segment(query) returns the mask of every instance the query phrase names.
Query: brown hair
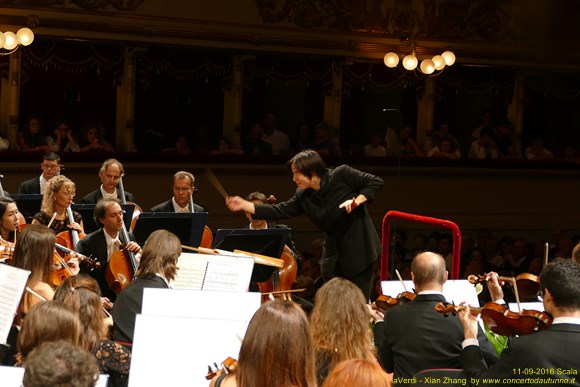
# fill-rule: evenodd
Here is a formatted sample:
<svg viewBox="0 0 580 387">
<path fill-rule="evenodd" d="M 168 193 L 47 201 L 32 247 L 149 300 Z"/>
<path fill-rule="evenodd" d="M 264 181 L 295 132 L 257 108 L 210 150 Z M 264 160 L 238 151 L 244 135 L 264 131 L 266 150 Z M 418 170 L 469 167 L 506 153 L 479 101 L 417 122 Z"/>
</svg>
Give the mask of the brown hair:
<svg viewBox="0 0 580 387">
<path fill-rule="evenodd" d="M 41 211 L 50 216 L 52 216 L 55 210 L 55 206 L 56 194 L 58 193 L 62 186 L 67 186 L 76 191 L 76 187 L 75 183 L 63 175 L 57 175 L 50 179 L 45 186 L 43 192 L 43 197 L 41 207 Z"/>
<path fill-rule="evenodd" d="M 105 218 L 107 209 L 110 203 L 117 203 L 120 207 L 122 204 L 121 200 L 115 197 L 114 198 L 108 197 L 110 198 L 103 198 L 99 200 L 96 204 L 93 212 L 93 216 L 96 224 L 104 227 L 100 219 Z"/>
<path fill-rule="evenodd" d="M 28 284 L 32 284 L 36 282 L 52 283 L 51 276 L 55 242 L 55 234 L 44 225 L 29 225 L 20 233 L 15 245 L 13 257 L 15 266 L 21 269 L 28 270 L 31 272 L 28 280 Z"/>
<path fill-rule="evenodd" d="M 25 360 L 29 353 L 36 347 L 44 342 L 62 340 L 67 341 L 74 345 L 78 345 L 79 340 L 80 328 L 79 320 L 73 311 L 66 305 L 59 301 L 47 301 L 33 305 L 24 319 L 17 341 L 17 349 L 22 360 Z"/>
<path fill-rule="evenodd" d="M 238 366 L 236 376 L 237 387 L 264 387 L 273 386 L 288 387 L 292 386 L 303 387 L 316 387 L 316 382 L 309 324 L 306 315 L 293 301 L 274 300 L 262 304 L 250 322 L 240 349 Z M 264 367 L 269 367 L 268 373 L 264 371 Z"/>
<path fill-rule="evenodd" d="M 311 316 L 311 328 L 317 363 L 328 362 L 328 371 L 332 370 L 338 363 L 350 359 L 374 359 L 374 346 L 369 325 L 370 317 L 362 291 L 350 281 L 342 278 L 336 277 L 323 285 L 316 294 L 314 307 Z"/>
<path fill-rule="evenodd" d="M 389 377 L 386 373 L 375 360 L 354 359 L 350 359 L 339 364 L 331 371 L 328 377 L 324 382 L 321 387 L 349 387 L 353 386 L 362 387 L 390 387 Z"/>
<path fill-rule="evenodd" d="M 119 166 L 120 172 L 122 176 L 124 173 L 124 169 L 122 163 L 115 159 L 106 159 L 108 160 L 104 161 L 99 171 L 99 176 L 104 172 L 110 167 L 115 164 Z"/>
<path fill-rule="evenodd" d="M 163 275 L 167 281 L 171 281 L 175 277 L 177 270 L 176 264 L 182 250 L 179 238 L 174 234 L 166 230 L 155 230 L 148 238 L 143 246 L 138 275 L 141 278 L 150 275 L 154 275 L 158 273 Z"/>
</svg>

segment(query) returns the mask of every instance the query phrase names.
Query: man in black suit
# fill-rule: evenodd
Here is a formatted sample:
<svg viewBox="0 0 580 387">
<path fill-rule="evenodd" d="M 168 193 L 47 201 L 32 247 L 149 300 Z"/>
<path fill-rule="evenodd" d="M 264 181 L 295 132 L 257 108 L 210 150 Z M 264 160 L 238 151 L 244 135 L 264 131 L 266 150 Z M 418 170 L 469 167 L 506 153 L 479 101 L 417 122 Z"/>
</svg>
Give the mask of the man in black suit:
<svg viewBox="0 0 580 387">
<path fill-rule="evenodd" d="M 24 181 L 19 185 L 17 193 L 20 194 L 42 194 L 42 191 L 46 183 L 53 177 L 60 174 L 62 166 L 60 163 L 60 157 L 57 153 L 49 152 L 44 155 L 42 163 L 40 164 L 42 172 L 40 176 Z"/>
<path fill-rule="evenodd" d="M 143 293 L 145 288 L 169 288 L 169 282 L 173 280 L 177 272 L 177 260 L 181 253 L 181 242 L 174 234 L 166 230 L 157 230 L 150 235 L 144 245 L 139 270 L 139 276 L 119 294 L 112 311 L 114 323 L 114 336 L 117 341 L 133 343 L 135 320 L 136 315 L 142 312 Z"/>
<path fill-rule="evenodd" d="M 88 194 L 81 199 L 81 204 L 95 204 L 102 198 L 117 198 L 122 201 L 121 192 L 116 188 L 120 180 L 124 173 L 123 165 L 117 159 L 107 159 L 102 165 L 99 172 L 99 176 L 102 184 L 101 184 L 100 188 Z M 134 202 L 134 196 L 129 192 L 125 191 L 125 200 L 127 201 Z"/>
<path fill-rule="evenodd" d="M 577 353 L 580 346 L 580 276 L 580 264 L 568 259 L 558 259 L 545 267 L 540 276 L 540 290 L 545 311 L 553 316 L 553 321 L 550 327 L 542 331 L 528 335 L 511 338 L 496 364 L 488 368 L 482 360 L 481 351 L 475 332 L 477 322 L 469 313 L 469 307 L 458 314 L 464 328 L 465 340 L 463 344 L 462 361 L 463 367 L 473 385 L 512 384 L 523 385 L 569 385 L 580 386 L 580 358 Z M 496 298 L 502 296 L 496 273 L 490 273 L 488 283 L 491 292 Z M 493 382 L 484 378 L 498 379 Z"/>
<path fill-rule="evenodd" d="M 375 342 L 379 350 L 379 358 L 384 369 L 388 372 L 394 372 L 394 378 L 411 378 L 422 370 L 442 368 L 461 368 L 461 344 L 463 340 L 463 329 L 458 318 L 451 316 L 446 317 L 435 310 L 435 304 L 447 301 L 442 293 L 443 286 L 447 279 L 448 273 L 445 269 L 445 261 L 441 255 L 431 252 L 424 252 L 416 256 L 412 263 L 411 274 L 417 296 L 414 300 L 403 305 L 395 307 L 387 313 L 382 322 L 379 315 L 375 315 Z M 497 359 L 496 353 L 488 341 L 481 327 L 477 327 L 477 335 L 480 340 L 487 361 L 494 363 Z"/>
<path fill-rule="evenodd" d="M 191 173 L 183 171 L 179 171 L 173 175 L 173 197 L 169 200 L 159 204 L 151 208 L 150 212 L 177 212 L 175 213 L 184 212 L 184 213 L 191 212 L 205 212 L 205 209 L 201 206 L 196 204 L 191 200 L 192 196 L 196 189 L 194 185 L 195 179 Z"/>
<path fill-rule="evenodd" d="M 105 277 L 108 263 L 113 254 L 123 248 L 135 254 L 139 254 L 141 251 L 140 247 L 134 240 L 133 234 L 128 234 L 131 241 L 126 241 L 120 231 L 123 227 L 123 211 L 121 207 L 120 202 L 117 198 L 106 198 L 99 201 L 95 207 L 94 214 L 95 222 L 102 225 L 101 228 L 89 234 L 84 238 L 80 240 L 77 246 L 77 251 L 86 256 L 90 256 L 101 263 L 101 269 L 94 269 L 88 273 L 96 279 L 103 295 L 111 300 L 115 299 L 116 295 L 111 289 L 109 284 Z"/>
</svg>

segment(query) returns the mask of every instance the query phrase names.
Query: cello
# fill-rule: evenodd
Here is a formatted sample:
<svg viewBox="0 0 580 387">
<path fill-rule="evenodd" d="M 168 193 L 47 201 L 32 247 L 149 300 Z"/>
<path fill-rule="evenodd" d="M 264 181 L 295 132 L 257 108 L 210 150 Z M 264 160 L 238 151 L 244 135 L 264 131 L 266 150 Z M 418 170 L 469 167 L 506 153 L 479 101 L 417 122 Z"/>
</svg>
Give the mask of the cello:
<svg viewBox="0 0 580 387">
<path fill-rule="evenodd" d="M 134 229 L 139 216 L 143 211 L 141 207 L 135 203 L 131 202 L 127 202 L 125 195 L 124 185 L 123 182 L 123 178 L 124 174 L 120 176 L 118 186 L 121 193 L 121 201 L 123 205 L 132 204 L 135 206 L 133 212 L 131 221 L 129 229 L 132 233 Z"/>
<path fill-rule="evenodd" d="M 111 256 L 104 276 L 113 292 L 118 295 L 135 277 L 138 269 L 138 264 L 134 253 L 125 248 L 121 250 L 114 252 Z M 125 243 L 130 243 L 129 235 L 123 222 L 120 233 L 125 241 Z"/>
</svg>

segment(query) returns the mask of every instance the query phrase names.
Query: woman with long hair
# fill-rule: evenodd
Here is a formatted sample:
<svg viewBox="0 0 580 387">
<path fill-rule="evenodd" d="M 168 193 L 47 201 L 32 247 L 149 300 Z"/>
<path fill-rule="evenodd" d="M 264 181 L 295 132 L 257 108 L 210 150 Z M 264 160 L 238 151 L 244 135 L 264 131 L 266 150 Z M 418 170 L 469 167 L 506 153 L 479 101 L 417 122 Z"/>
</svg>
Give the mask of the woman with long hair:
<svg viewBox="0 0 580 387">
<path fill-rule="evenodd" d="M 320 385 L 331 370 L 340 362 L 351 359 L 363 359 L 376 362 L 375 357 L 375 349 L 369 324 L 370 317 L 363 294 L 353 283 L 341 278 L 334 278 L 322 286 L 318 291 L 315 297 L 314 307 L 311 314 L 311 329 L 316 362 L 317 376 Z"/>
<path fill-rule="evenodd" d="M 79 341 L 79 346 L 91 352 L 97 360 L 101 373 L 109 374 L 110 385 L 119 386 L 127 386 L 129 369 L 131 360 L 131 353 L 124 347 L 108 338 L 109 320 L 103 309 L 99 293 L 99 287 L 96 281 L 90 277 L 81 275 L 67 278 L 57 289 L 54 298 L 68 305 L 78 315 L 83 333 Z"/>
<path fill-rule="evenodd" d="M 295 302 L 281 300 L 274 300 L 262 304 L 251 320 L 241 345 L 237 367 L 235 372 L 228 375 L 224 374 L 213 379 L 209 387 L 267 387 L 271 386 L 284 387 L 313 387 L 317 385 L 314 369 L 314 362 L 309 323 L 305 314 Z"/>
<path fill-rule="evenodd" d="M 370 361 L 362 359 L 351 359 L 340 363 L 333 369 L 324 382 L 320 387 L 349 387 L 353 386 L 362 387 L 391 387 L 391 381 L 388 375 L 376 361 Z"/>
<path fill-rule="evenodd" d="M 83 232 L 82 216 L 77 212 L 73 210 L 73 218 L 74 222 L 70 223 L 67 212 L 67 208 L 71 205 L 76 194 L 76 184 L 63 175 L 59 175 L 50 179 L 44 187 L 43 197 L 40 212 L 35 215 L 31 223 L 34 224 L 41 224 L 49 227 L 55 234 L 72 229 Z"/>
</svg>

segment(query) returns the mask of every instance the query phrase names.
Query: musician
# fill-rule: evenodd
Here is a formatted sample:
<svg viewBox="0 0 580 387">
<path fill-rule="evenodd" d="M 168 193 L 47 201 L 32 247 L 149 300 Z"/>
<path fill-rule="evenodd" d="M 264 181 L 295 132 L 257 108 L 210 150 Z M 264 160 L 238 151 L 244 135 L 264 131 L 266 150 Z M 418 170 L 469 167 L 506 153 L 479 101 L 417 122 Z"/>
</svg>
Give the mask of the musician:
<svg viewBox="0 0 580 387">
<path fill-rule="evenodd" d="M 14 231 L 19 229 L 20 221 L 19 212 L 16 204 L 12 198 L 6 197 L 0 197 L 0 244 L 4 245 L 9 242 L 12 246 L 13 235 Z"/>
<path fill-rule="evenodd" d="M 384 369 L 388 372 L 394 372 L 394 378 L 401 377 L 412 377 L 419 372 L 426 369 L 441 368 L 461 368 L 461 343 L 463 339 L 463 330 L 459 320 L 450 316 L 446 318 L 435 310 L 435 304 L 447 301 L 442 293 L 443 286 L 447 279 L 448 273 L 445 269 L 445 261 L 441 255 L 431 252 L 424 252 L 416 256 L 412 263 L 411 274 L 417 296 L 413 301 L 393 308 L 384 317 L 384 321 L 378 316 L 374 316 L 376 322 L 374 327 L 375 341 L 379 351 L 379 358 Z M 498 359 L 495 351 L 487 340 L 483 331 L 480 326 L 477 330 L 477 336 L 481 342 L 485 360 L 492 364 Z"/>
<path fill-rule="evenodd" d="M 247 228 L 256 230 L 263 229 L 273 229 L 271 228 L 289 229 L 289 227 L 283 224 L 278 224 L 274 222 L 270 221 L 262 220 L 253 218 L 252 214 L 248 212 L 245 212 L 246 217 L 250 222 Z M 263 193 L 259 192 L 253 192 L 245 197 L 245 200 L 249 201 L 255 204 L 270 204 L 267 197 Z M 289 232 L 288 237 L 286 244 L 295 254 L 295 256 L 298 256 L 298 252 Z M 300 263 L 302 262 L 298 262 L 299 266 L 301 266 Z"/>
<path fill-rule="evenodd" d="M 76 211 L 72 211 L 74 223 L 69 222 L 69 217 L 66 209 L 71 205 L 76 194 L 76 187 L 75 183 L 63 175 L 53 177 L 45 186 L 43 193 L 43 198 L 41 206 L 41 211 L 33 216 L 32 224 L 39 224 L 47 226 L 56 234 L 73 229 L 83 233 L 83 227 L 82 216 Z"/>
<path fill-rule="evenodd" d="M 137 278 L 120 293 L 113 307 L 112 314 L 114 322 L 114 336 L 117 341 L 132 343 L 135 324 L 135 315 L 141 313 L 144 288 L 169 288 L 169 282 L 173 280 L 177 272 L 177 260 L 181 253 L 181 243 L 178 237 L 166 230 L 157 230 L 152 233 L 144 244 Z"/>
<path fill-rule="evenodd" d="M 514 383 L 516 378 L 519 385 L 534 385 L 565 384 L 580 386 L 578 375 L 580 371 L 580 359 L 577 352 L 580 347 L 580 279 L 580 265 L 570 259 L 557 259 L 546 266 L 540 274 L 540 284 L 542 299 L 545 311 L 553 316 L 553 323 L 548 329 L 528 335 L 511 338 L 495 366 L 488 367 L 482 362 L 481 348 L 474 331 L 479 323 L 469 314 L 469 306 L 459 313 L 459 319 L 463 325 L 465 337 L 461 358 L 463 367 L 468 376 L 481 381 L 481 378 L 497 378 Z M 496 273 L 491 273 L 488 283 L 491 292 L 499 293 L 498 297 L 502 296 Z M 563 380 L 558 384 L 558 378 Z"/>
<path fill-rule="evenodd" d="M 43 156 L 43 160 L 40 165 L 42 172 L 40 176 L 23 182 L 19 185 L 17 192 L 19 194 L 42 194 L 44 187 L 50 179 L 60 174 L 62 166 L 60 163 L 60 156 L 54 152 L 48 152 Z"/>
<path fill-rule="evenodd" d="M 195 178 L 191 173 L 183 171 L 179 171 L 173 175 L 173 198 L 155 206 L 150 209 L 151 212 L 173 212 L 177 213 L 200 212 L 205 212 L 205 209 L 201 206 L 194 203 L 191 198 L 196 189 L 194 184 L 195 182 Z M 194 208 L 190 208 L 192 204 Z"/>
<path fill-rule="evenodd" d="M 77 251 L 85 256 L 89 256 L 101 262 L 101 270 L 92 270 L 89 274 L 97 280 L 103 296 L 107 297 L 111 300 L 115 300 L 116 295 L 111 289 L 105 277 L 106 268 L 111 256 L 122 247 L 123 243 L 125 249 L 136 254 L 142 253 L 139 245 L 134 241 L 134 237 L 129 233 L 130 241 L 125 241 L 120 232 L 123 227 L 123 211 L 119 199 L 115 198 L 106 198 L 100 200 L 96 205 L 94 211 L 95 222 L 102 225 L 101 228 L 89 234 L 84 238 L 80 240 L 77 246 Z"/>
<path fill-rule="evenodd" d="M 95 204 L 102 198 L 117 198 L 122 201 L 121 192 L 116 188 L 119 182 L 124 173 L 123 165 L 117 159 L 107 159 L 102 165 L 99 172 L 99 176 L 102 184 L 101 184 L 100 188 L 86 195 L 81 201 L 82 204 Z M 134 202 L 134 196 L 129 192 L 125 191 L 125 197 L 126 201 Z"/>
<path fill-rule="evenodd" d="M 233 212 L 242 210 L 251 214 L 257 219 L 274 220 L 294 217 L 304 214 L 326 235 L 323 258 L 323 274 L 326 279 L 338 276 L 348 279 L 359 287 L 367 300 L 370 294 L 374 265 L 382 251 L 381 242 L 364 203 L 373 200 L 383 186 L 383 180 L 376 176 L 343 165 L 328 171 L 319 154 L 313 150 L 304 150 L 295 155 L 287 164 L 287 168 L 292 172 L 294 181 L 298 187 L 294 196 L 289 200 L 273 205 L 255 204 L 236 196 L 226 198 L 226 204 Z"/>
</svg>

